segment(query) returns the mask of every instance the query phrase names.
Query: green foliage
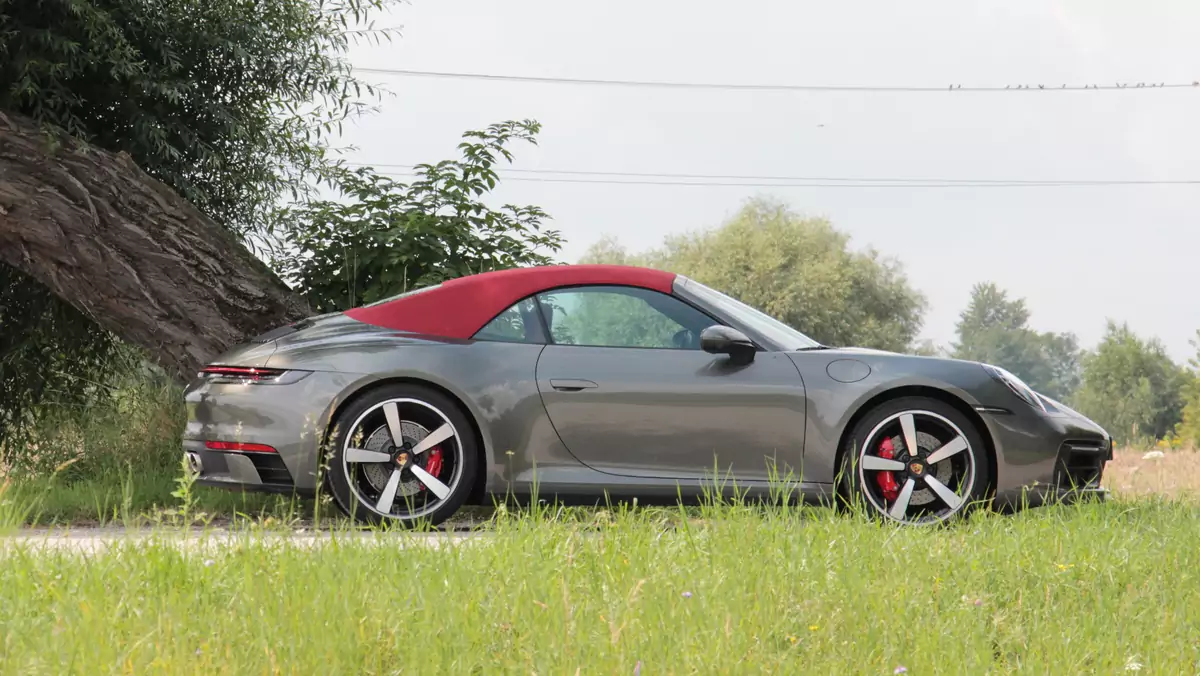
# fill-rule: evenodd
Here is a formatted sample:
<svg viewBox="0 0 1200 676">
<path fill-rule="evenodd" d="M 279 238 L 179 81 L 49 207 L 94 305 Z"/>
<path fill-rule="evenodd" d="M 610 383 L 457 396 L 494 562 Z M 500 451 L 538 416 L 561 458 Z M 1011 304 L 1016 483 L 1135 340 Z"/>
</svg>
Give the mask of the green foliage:
<svg viewBox="0 0 1200 676">
<path fill-rule="evenodd" d="M 539 207 L 504 205 L 496 210 L 481 201 L 499 182 L 494 166 L 501 157 L 509 162 L 513 158 L 506 145 L 515 139 L 534 143 L 541 125 L 532 120 L 495 123 L 485 130 L 467 132 L 459 146 L 463 159 L 416 166 L 417 178 L 413 183 L 398 182 L 366 168 L 344 170 L 334 179 L 345 200 L 312 200 L 282 214 L 289 240 L 305 254 L 280 260 L 280 266 L 317 311 L 327 312 L 345 309 L 449 279 L 490 270 L 552 263 L 540 250 L 556 251 L 562 246 L 559 232 L 542 228 L 546 215 Z"/>
<path fill-rule="evenodd" d="M 589 247 L 582 257 L 578 260 L 578 264 L 597 264 L 654 267 L 661 264 L 662 252 L 654 251 L 638 254 L 630 252 L 612 235 L 604 235 Z"/>
<path fill-rule="evenodd" d="M 144 361 L 138 352 L 118 344 L 98 368 L 112 373 L 102 381 L 84 380 L 63 375 L 57 385 L 63 388 L 50 391 L 42 401 L 36 417 L 27 421 L 20 433 L 0 442 L 0 474 L 24 481 L 54 475 L 67 482 L 100 476 L 115 477 L 131 465 L 141 472 L 159 472 L 174 468 L 180 457 L 179 437 L 185 414 L 179 389 L 164 372 Z"/>
<path fill-rule="evenodd" d="M 89 319 L 70 305 L 57 301 L 46 289 L 11 268 L 4 268 L 9 276 L 0 275 L 0 444 L 27 426 L 35 406 L 45 403 L 79 404 L 94 399 L 101 389 L 93 380 L 94 374 L 103 372 L 118 348 L 108 334 L 97 330 Z"/>
<path fill-rule="evenodd" d="M 370 10 L 381 8 L 386 0 L 341 0 L 337 2 L 212 0 L 0 0 L 0 108 L 27 114 L 47 126 L 111 151 L 126 151 L 147 172 L 164 181 L 196 207 L 239 232 L 263 222 L 271 204 L 322 163 L 326 147 L 321 139 L 362 106 L 357 97 L 372 90 L 352 77 L 349 64 L 342 56 L 360 32 L 348 30 L 349 22 L 364 20 Z"/>
<path fill-rule="evenodd" d="M 1185 383 L 1183 390 L 1184 407 L 1181 412 L 1181 421 L 1177 427 L 1174 436 L 1177 445 L 1200 448 L 1200 331 L 1198 329 L 1196 339 L 1190 342 L 1197 350 L 1197 356 L 1189 361 L 1192 370 L 1185 375 Z"/>
<path fill-rule="evenodd" d="M 719 290 L 785 322 L 822 343 L 839 346 L 852 345 L 900 351 L 910 350 L 921 324 L 925 301 L 922 295 L 911 287 L 897 262 L 881 258 L 875 251 L 857 252 L 848 249 L 849 237 L 831 226 L 826 220 L 801 217 L 782 203 L 761 199 L 749 201 L 734 217 L 716 229 L 668 237 L 661 249 L 631 256 L 611 239 L 600 240 L 581 261 L 648 265 L 680 273 Z"/>
<path fill-rule="evenodd" d="M 931 339 L 921 339 L 909 349 L 908 352 L 915 355 L 934 357 L 945 357 L 947 353 L 945 349 L 937 344 Z"/>
<path fill-rule="evenodd" d="M 193 204 L 235 232 L 269 232 L 272 212 L 281 197 L 303 189 L 305 177 L 322 175 L 329 133 L 362 107 L 359 96 L 373 91 L 353 78 L 344 54 L 355 39 L 390 37 L 387 31 L 349 30 L 389 0 L 342 0 L 314 2 L 290 0 L 0 0 L 0 109 L 33 117 L 51 133 L 65 133 L 109 151 L 122 151 Z M 0 408 L 10 421 L 27 419 L 31 408 L 48 396 L 69 398 L 83 389 L 63 384 L 103 375 L 96 370 L 104 354 L 113 351 L 113 338 L 34 281 L 0 263 L 0 368 L 23 375 L 0 389 Z"/>
<path fill-rule="evenodd" d="M 688 510 L 640 509 L 503 511 L 478 539 L 352 531 L 294 533 L 296 528 L 221 528 L 183 542 L 177 530 L 156 529 L 103 547 L 56 533 L 5 543 L 0 568 L 0 603 L 5 617 L 3 676 L 92 673 L 82 665 L 110 665 L 108 672 L 143 674 L 568 674 L 985 674 L 1194 674 L 1200 622 L 1196 609 L 1200 509 L 1184 501 L 1122 500 L 1103 504 L 1048 508 L 1011 516 L 982 513 L 962 527 L 933 529 L 886 528 L 817 507 L 735 505 Z M 901 631 L 895 623 L 919 617 L 919 630 Z"/>
<path fill-rule="evenodd" d="M 1024 380 L 1036 390 L 1058 400 L 1066 399 L 1079 386 L 1081 352 L 1074 334 L 1040 333 L 1028 327 L 1029 312 L 1023 299 L 1010 300 L 1005 292 L 992 283 L 981 283 L 973 287 L 969 305 L 961 314 L 957 325 L 958 343 L 953 347 L 952 357 L 994 364 L 1005 368 Z"/>
<path fill-rule="evenodd" d="M 1125 325 L 1109 321 L 1104 337 L 1095 351 L 1084 357 L 1082 382 L 1071 403 L 1078 410 L 1106 428 L 1119 444 L 1140 445 L 1166 435 L 1180 419 L 1181 390 L 1186 381 L 1186 373 L 1170 359 L 1165 349 L 1157 339 L 1142 340 Z"/>
</svg>

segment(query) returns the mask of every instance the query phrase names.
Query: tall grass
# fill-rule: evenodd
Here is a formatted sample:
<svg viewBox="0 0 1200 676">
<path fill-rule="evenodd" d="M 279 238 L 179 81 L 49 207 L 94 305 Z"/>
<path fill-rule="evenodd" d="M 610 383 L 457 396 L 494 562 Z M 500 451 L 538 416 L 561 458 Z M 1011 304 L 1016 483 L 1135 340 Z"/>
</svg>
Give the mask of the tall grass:
<svg viewBox="0 0 1200 676">
<path fill-rule="evenodd" d="M 111 374 L 102 382 L 80 383 L 90 394 L 81 402 L 68 399 L 43 405 L 20 435 L 13 436 L 0 450 L 4 474 L 20 481 L 56 476 L 67 483 L 101 476 L 113 479 L 122 476 L 130 466 L 141 472 L 153 473 L 174 468 L 180 451 L 180 437 L 185 417 L 181 392 L 168 378 L 131 357 L 113 365 Z"/>
<path fill-rule="evenodd" d="M 103 523 L 151 520 L 175 508 L 178 502 L 172 495 L 179 473 L 182 450 L 181 441 L 185 415 L 181 389 L 162 374 L 131 357 L 121 368 L 109 369 L 115 373 L 104 382 L 86 384 L 94 393 L 85 404 L 52 404 L 43 407 L 23 433 L 0 445 L 0 481 L 10 482 L 9 498 L 20 498 L 25 523 Z M 268 514 L 281 515 L 307 509 L 307 505 L 290 498 L 198 488 L 197 508 L 200 515 Z"/>
<path fill-rule="evenodd" d="M 1200 510 L 1193 504 L 1158 499 L 1050 508 L 1007 517 L 983 513 L 954 528 L 904 529 L 810 507 L 709 506 L 694 520 L 663 509 L 501 513 L 487 537 L 437 547 L 412 545 L 413 538 L 341 539 L 313 550 L 281 540 L 247 537 L 223 549 L 184 548 L 166 543 L 132 544 L 92 557 L 9 546 L 0 553 L 0 674 L 122 673 L 587 674 L 805 673 L 891 674 L 903 666 L 911 673 L 1117 673 L 1139 665 L 1142 673 L 1195 673 L 1200 659 L 1200 615 L 1194 608 L 1200 589 Z"/>
</svg>

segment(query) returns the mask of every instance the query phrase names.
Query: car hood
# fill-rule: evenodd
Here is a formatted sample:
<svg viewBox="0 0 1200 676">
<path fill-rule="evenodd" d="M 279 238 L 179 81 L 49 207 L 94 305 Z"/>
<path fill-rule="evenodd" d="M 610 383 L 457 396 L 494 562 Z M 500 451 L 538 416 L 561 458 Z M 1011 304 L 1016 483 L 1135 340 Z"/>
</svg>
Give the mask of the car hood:
<svg viewBox="0 0 1200 676">
<path fill-rule="evenodd" d="M 902 359 L 925 360 L 935 360 L 945 362 L 952 362 L 961 364 L 980 365 L 977 361 L 957 359 L 950 357 L 930 355 L 921 355 L 870 348 L 851 346 L 847 347 L 828 347 L 815 352 L 833 357 L 844 356 L 850 357 L 859 356 L 875 356 Z M 813 350 L 799 350 L 800 353 L 811 353 Z"/>
<path fill-rule="evenodd" d="M 828 354 L 848 353 L 855 354 L 868 354 L 891 355 L 899 355 L 902 353 L 871 348 L 857 347 L 842 347 L 832 348 L 832 347 L 821 351 Z"/>
</svg>

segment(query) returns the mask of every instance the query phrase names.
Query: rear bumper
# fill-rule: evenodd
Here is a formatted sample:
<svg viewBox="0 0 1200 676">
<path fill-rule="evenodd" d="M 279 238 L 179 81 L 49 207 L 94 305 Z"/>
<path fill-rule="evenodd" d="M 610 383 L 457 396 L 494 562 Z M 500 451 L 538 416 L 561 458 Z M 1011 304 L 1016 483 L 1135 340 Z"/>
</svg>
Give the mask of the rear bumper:
<svg viewBox="0 0 1200 676">
<path fill-rule="evenodd" d="M 182 448 L 201 485 L 233 489 L 311 495 L 317 488 L 319 450 L 339 395 L 349 384 L 351 375 L 328 372 L 314 372 L 291 385 L 265 385 L 219 384 L 197 380 L 184 393 L 188 419 L 183 433 Z M 268 447 L 265 452 L 212 449 L 207 442 Z"/>
<path fill-rule="evenodd" d="M 308 489 L 297 489 L 291 486 L 278 486 L 266 484 L 253 485 L 212 477 L 207 478 L 198 478 L 194 484 L 201 486 L 237 492 L 262 493 L 293 495 L 303 498 L 311 498 L 315 497 L 315 491 Z"/>
<path fill-rule="evenodd" d="M 196 476 L 196 485 L 240 492 L 256 492 L 295 495 L 302 497 L 315 497 L 315 489 L 306 487 L 298 488 L 277 457 L 273 461 L 268 454 L 234 453 L 224 453 L 197 448 L 197 442 L 185 442 L 185 448 L 190 446 L 197 450 L 184 450 L 189 466 Z M 259 467 L 264 467 L 263 471 L 259 471 Z"/>
<path fill-rule="evenodd" d="M 189 465 L 196 477 L 196 483 L 200 485 L 242 491 L 255 491 L 290 494 L 314 494 L 312 487 L 297 488 L 294 478 L 278 454 L 270 453 L 250 453 L 214 451 L 205 449 L 203 442 L 184 440 L 184 453 Z"/>
</svg>

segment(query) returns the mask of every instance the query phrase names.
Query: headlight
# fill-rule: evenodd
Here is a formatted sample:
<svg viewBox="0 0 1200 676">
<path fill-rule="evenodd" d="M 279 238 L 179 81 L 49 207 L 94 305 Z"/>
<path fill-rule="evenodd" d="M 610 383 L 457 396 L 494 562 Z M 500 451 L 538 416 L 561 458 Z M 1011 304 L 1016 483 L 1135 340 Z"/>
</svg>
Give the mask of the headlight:
<svg viewBox="0 0 1200 676">
<path fill-rule="evenodd" d="M 988 364 L 981 364 L 991 377 L 1003 383 L 1019 397 L 1031 406 L 1043 412 L 1047 411 L 1045 405 L 1034 391 L 1020 379 L 1016 376 L 1002 368 Z"/>
<path fill-rule="evenodd" d="M 1048 414 L 1053 415 L 1077 418 L 1099 428 L 1104 429 L 1093 420 L 1074 409 L 1058 401 L 1040 394 L 1038 395 L 1046 404 L 1046 409 Z"/>
</svg>

